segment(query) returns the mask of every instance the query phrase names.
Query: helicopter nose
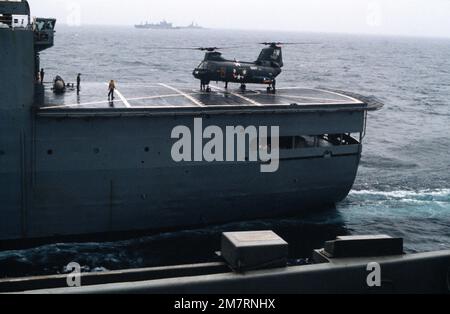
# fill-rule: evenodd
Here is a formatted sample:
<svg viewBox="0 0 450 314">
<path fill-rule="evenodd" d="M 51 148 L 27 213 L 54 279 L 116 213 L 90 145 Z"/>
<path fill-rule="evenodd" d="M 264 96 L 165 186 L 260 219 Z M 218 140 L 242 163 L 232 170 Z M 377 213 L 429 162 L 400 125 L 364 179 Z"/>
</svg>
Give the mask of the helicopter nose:
<svg viewBox="0 0 450 314">
<path fill-rule="evenodd" d="M 205 74 L 205 71 L 197 68 L 193 71 L 193 75 L 194 77 L 199 79 L 205 76 L 206 72 Z"/>
</svg>

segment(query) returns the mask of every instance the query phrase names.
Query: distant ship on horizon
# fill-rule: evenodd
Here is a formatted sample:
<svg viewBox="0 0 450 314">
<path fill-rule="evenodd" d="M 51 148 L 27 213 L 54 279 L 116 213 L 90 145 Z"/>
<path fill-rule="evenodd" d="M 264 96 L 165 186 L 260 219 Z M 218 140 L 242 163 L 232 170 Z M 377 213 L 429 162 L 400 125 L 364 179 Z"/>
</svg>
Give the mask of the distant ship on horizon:
<svg viewBox="0 0 450 314">
<path fill-rule="evenodd" d="M 135 25 L 135 28 L 140 29 L 150 29 L 159 30 L 174 29 L 172 30 L 179 29 L 204 29 L 204 27 L 198 25 L 197 23 L 193 22 L 189 25 L 184 27 L 178 26 L 174 26 L 173 23 L 168 22 L 164 20 L 158 23 L 150 23 L 148 22 Z"/>
<path fill-rule="evenodd" d="M 191 24 L 185 27 L 180 27 L 183 29 L 206 29 L 203 27 L 198 25 L 197 23 L 193 22 Z"/>
</svg>

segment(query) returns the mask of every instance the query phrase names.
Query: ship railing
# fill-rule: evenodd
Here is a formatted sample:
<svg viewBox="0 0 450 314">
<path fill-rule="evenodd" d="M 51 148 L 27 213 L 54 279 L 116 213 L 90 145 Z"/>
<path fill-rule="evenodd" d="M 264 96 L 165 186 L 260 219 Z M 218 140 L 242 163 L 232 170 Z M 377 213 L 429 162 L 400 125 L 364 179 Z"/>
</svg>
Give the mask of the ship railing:
<svg viewBox="0 0 450 314">
<path fill-rule="evenodd" d="M 28 2 L 19 0 L 9 1 L 0 0 L 0 28 L 19 29 L 27 29 L 30 23 L 30 10 Z"/>
<path fill-rule="evenodd" d="M 0 15 L 0 28 L 21 29 L 29 29 L 30 24 L 28 16 L 22 16 L 24 15 L 16 16 Z"/>
<path fill-rule="evenodd" d="M 54 43 L 54 35 L 55 31 L 54 30 L 56 22 L 56 19 L 35 18 L 31 26 L 31 27 L 34 32 L 35 41 L 35 45 L 38 51 L 41 51 L 48 48 L 52 47 Z"/>
</svg>

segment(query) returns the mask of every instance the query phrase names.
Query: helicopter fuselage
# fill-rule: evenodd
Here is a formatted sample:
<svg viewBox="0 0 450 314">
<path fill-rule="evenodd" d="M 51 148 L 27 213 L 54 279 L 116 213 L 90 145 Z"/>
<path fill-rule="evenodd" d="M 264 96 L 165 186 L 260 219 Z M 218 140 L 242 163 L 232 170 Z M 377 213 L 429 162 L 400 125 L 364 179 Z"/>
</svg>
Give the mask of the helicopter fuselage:
<svg viewBox="0 0 450 314">
<path fill-rule="evenodd" d="M 281 72 L 281 68 L 278 66 L 269 66 L 261 64 L 226 60 L 227 61 L 204 61 L 194 70 L 193 75 L 207 86 L 212 81 L 216 81 L 245 84 L 247 83 L 264 84 L 272 84 L 276 78 Z"/>
<path fill-rule="evenodd" d="M 269 85 L 268 90 L 275 92 L 276 80 L 277 76 L 281 74 L 283 65 L 282 53 L 281 48 L 278 43 L 263 43 L 270 46 L 263 49 L 256 62 L 242 62 L 235 60 L 228 60 L 222 57 L 222 53 L 218 52 L 216 47 L 208 48 L 196 48 L 207 51 L 203 61 L 193 72 L 194 77 L 200 80 L 201 84 L 201 90 L 206 89 L 206 91 L 210 91 L 209 85 L 211 81 L 221 82 L 225 82 L 225 88 L 227 88 L 229 83 L 237 83 L 241 84 L 241 89 L 245 90 L 247 83 L 260 84 L 265 84 Z"/>
</svg>

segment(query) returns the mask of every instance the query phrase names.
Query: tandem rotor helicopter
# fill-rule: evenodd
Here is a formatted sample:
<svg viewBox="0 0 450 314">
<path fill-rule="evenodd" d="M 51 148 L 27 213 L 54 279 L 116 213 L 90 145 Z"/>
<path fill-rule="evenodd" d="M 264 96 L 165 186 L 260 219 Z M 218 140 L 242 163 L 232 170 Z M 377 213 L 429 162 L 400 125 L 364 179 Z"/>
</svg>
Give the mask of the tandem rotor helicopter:
<svg viewBox="0 0 450 314">
<path fill-rule="evenodd" d="M 167 48 L 170 49 L 184 49 L 206 51 L 204 59 L 199 66 L 194 69 L 193 76 L 200 81 L 200 91 L 211 92 L 210 82 L 225 82 L 225 89 L 227 89 L 229 83 L 238 83 L 242 91 L 246 91 L 246 84 L 261 84 L 268 85 L 267 92 L 272 93 L 276 93 L 276 78 L 281 74 L 283 65 L 282 46 L 287 45 L 305 45 L 314 43 L 293 43 L 271 42 L 264 42 L 260 45 L 268 46 L 263 48 L 259 56 L 255 62 L 245 62 L 225 59 L 218 50 L 231 48 L 208 47 L 190 48 Z"/>
</svg>

